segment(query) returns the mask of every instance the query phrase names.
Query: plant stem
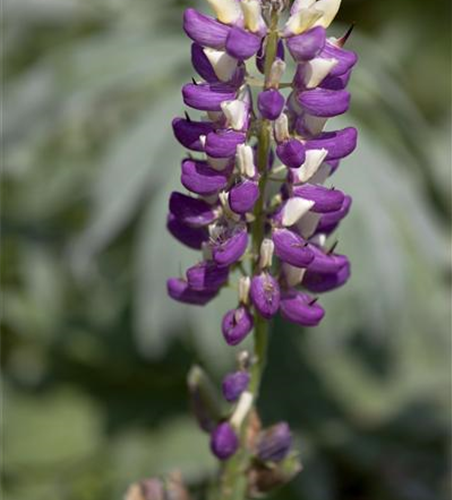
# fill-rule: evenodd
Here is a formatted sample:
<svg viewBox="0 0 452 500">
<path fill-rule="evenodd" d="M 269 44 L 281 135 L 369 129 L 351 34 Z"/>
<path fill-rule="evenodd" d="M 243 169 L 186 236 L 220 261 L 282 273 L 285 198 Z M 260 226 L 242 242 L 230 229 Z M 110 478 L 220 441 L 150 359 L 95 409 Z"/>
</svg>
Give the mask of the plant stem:
<svg viewBox="0 0 452 500">
<path fill-rule="evenodd" d="M 260 195 L 254 210 L 255 221 L 253 222 L 251 231 L 253 254 L 257 257 L 251 267 L 254 275 L 258 270 L 260 248 L 265 235 L 265 219 L 264 214 L 266 185 L 268 178 L 268 163 L 271 143 L 272 123 L 267 120 L 262 120 L 258 140 L 258 168 L 260 175 L 259 185 Z M 247 482 L 246 472 L 250 459 L 250 454 L 246 447 L 246 442 L 248 426 L 248 419 L 244 420 L 239 431 L 240 441 L 240 448 L 235 454 L 224 466 L 220 480 L 218 500 L 244 500 L 246 496 Z M 254 352 L 249 391 L 253 394 L 253 405 L 257 402 L 262 377 L 266 362 L 268 341 L 268 322 L 256 312 L 254 328 Z M 265 68 L 265 82 L 268 82 L 272 66 L 276 57 L 278 41 L 278 13 L 273 10 L 270 30 L 267 38 Z"/>
</svg>

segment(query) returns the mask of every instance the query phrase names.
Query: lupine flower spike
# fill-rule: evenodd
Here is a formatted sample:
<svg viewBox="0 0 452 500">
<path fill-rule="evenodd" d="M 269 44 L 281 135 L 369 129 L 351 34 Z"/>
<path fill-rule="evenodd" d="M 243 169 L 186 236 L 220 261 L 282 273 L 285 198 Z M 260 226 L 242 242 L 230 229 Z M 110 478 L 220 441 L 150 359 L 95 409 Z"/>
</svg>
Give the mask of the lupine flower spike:
<svg viewBox="0 0 452 500">
<path fill-rule="evenodd" d="M 223 463 L 218 498 L 232 498 L 238 488 L 247 488 L 248 494 L 263 494 L 262 476 L 267 463 L 272 462 L 272 475 L 289 470 L 284 463 L 294 459 L 293 440 L 288 424 L 280 423 L 266 430 L 255 429 L 250 438 L 250 422 L 259 422 L 255 408 L 264 363 L 268 322 L 279 313 L 286 320 L 304 327 L 316 327 L 325 315 L 317 295 L 343 285 L 350 278 L 350 264 L 346 256 L 337 253 L 328 239 L 350 210 L 351 197 L 331 185 L 330 177 L 357 145 L 357 130 L 352 127 L 325 131 L 328 119 L 344 114 L 350 106 L 350 94 L 346 89 L 358 55 L 344 47 L 351 32 L 338 39 L 327 36 L 326 31 L 339 10 L 341 0 L 295 0 L 290 7 L 288 0 L 207 0 L 212 9 L 211 16 L 189 8 L 184 12 L 183 29 L 191 41 L 191 58 L 195 77 L 182 88 L 183 102 L 201 117 L 193 120 L 188 112 L 173 121 L 174 136 L 188 152 L 181 165 L 181 183 L 186 190 L 170 194 L 167 228 L 184 245 L 200 251 L 199 260 L 180 277 L 168 279 L 168 293 L 174 300 L 202 307 L 217 297 L 223 287 L 232 286 L 238 290 L 237 302 L 217 324 L 229 346 L 239 345 L 254 330 L 255 345 L 253 353 L 241 358 L 238 369 L 225 377 L 222 388 L 229 410 L 213 412 L 202 406 L 209 400 L 199 386 L 200 375 L 191 376 L 190 389 L 196 413 L 204 430 L 210 433 L 211 450 Z M 237 471 L 248 471 L 248 485 L 233 476 Z M 279 182 L 279 190 L 269 188 L 271 182 Z M 288 67 L 294 67 L 292 77 L 288 76 Z M 243 498 L 244 491 L 233 498 Z"/>
</svg>

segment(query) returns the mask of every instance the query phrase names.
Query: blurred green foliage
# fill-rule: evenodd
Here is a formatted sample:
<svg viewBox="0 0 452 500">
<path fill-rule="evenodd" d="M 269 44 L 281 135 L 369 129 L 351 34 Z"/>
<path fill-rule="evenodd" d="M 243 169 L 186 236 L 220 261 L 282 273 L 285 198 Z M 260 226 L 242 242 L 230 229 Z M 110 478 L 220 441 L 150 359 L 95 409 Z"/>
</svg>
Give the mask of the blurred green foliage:
<svg viewBox="0 0 452 500">
<path fill-rule="evenodd" d="M 197 257 L 167 236 L 164 226 L 168 192 L 178 188 L 178 165 L 182 152 L 171 136 L 170 119 L 183 110 L 179 90 L 182 82 L 190 78 L 189 45 L 180 28 L 182 8 L 195 2 L 160 0 L 4 0 L 4 109 L 2 293 L 2 361 L 4 369 L 4 458 L 2 471 L 5 500 L 109 500 L 121 497 L 130 481 L 178 468 L 195 489 L 216 469 L 204 437 L 189 415 L 184 381 L 191 362 L 201 362 L 217 379 L 233 366 L 234 352 L 224 346 L 218 329 L 221 315 L 234 299 L 226 295 L 209 307 L 196 311 L 171 302 L 165 295 L 165 281 Z M 436 500 L 448 498 L 448 445 L 450 414 L 450 340 L 448 227 L 450 220 L 450 2 L 345 0 L 336 30 L 355 20 L 358 26 L 350 45 L 362 59 L 352 83 L 354 102 L 349 120 L 361 128 L 360 148 L 352 158 L 344 162 L 334 182 L 354 197 L 354 209 L 338 234 L 341 251 L 351 256 L 354 277 L 343 290 L 322 299 L 328 314 L 321 328 L 302 332 L 278 321 L 274 326 L 260 412 L 266 423 L 287 419 L 298 434 L 305 469 L 295 482 L 271 498 L 289 500 Z"/>
</svg>

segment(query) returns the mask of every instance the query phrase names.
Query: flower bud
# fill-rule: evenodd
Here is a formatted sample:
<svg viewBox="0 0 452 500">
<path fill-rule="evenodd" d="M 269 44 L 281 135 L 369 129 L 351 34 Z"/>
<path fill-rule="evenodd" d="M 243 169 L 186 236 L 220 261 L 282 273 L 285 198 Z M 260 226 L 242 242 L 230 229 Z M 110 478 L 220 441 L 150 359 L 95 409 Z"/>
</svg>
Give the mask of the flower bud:
<svg viewBox="0 0 452 500">
<path fill-rule="evenodd" d="M 250 297 L 253 304 L 260 315 L 266 319 L 270 319 L 278 312 L 280 301 L 280 289 L 278 283 L 273 276 L 267 272 L 262 272 L 262 273 L 252 278 L 250 293 Z"/>
<path fill-rule="evenodd" d="M 235 454 L 239 446 L 239 441 L 235 432 L 229 423 L 225 422 L 218 425 L 211 435 L 211 449 L 214 455 L 220 460 L 226 460 Z"/>
<path fill-rule="evenodd" d="M 257 454 L 260 460 L 265 461 L 281 462 L 288 454 L 292 445 L 292 437 L 290 429 L 287 423 L 281 422 L 263 431 L 261 434 L 257 444 Z"/>
<path fill-rule="evenodd" d="M 258 183 L 250 180 L 245 180 L 232 187 L 229 193 L 229 202 L 232 211 L 238 214 L 244 214 L 253 210 L 255 204 L 259 197 L 260 192 L 259 191 Z"/>
<path fill-rule="evenodd" d="M 305 159 L 305 147 L 302 142 L 297 139 L 293 138 L 285 141 L 278 145 L 276 150 L 276 154 L 283 164 L 291 168 L 298 168 L 304 163 Z"/>
<path fill-rule="evenodd" d="M 274 249 L 274 244 L 272 240 L 266 237 L 261 244 L 260 252 L 260 256 L 259 267 L 262 269 L 271 268 L 272 264 Z"/>
<path fill-rule="evenodd" d="M 325 314 L 323 308 L 312 299 L 309 295 L 294 290 L 286 291 L 281 298 L 281 314 L 286 319 L 301 326 L 315 326 L 319 324 Z M 303 283 L 306 278 L 306 272 Z"/>
<path fill-rule="evenodd" d="M 238 400 L 243 391 L 247 389 L 250 379 L 250 375 L 245 371 L 237 371 L 237 372 L 228 374 L 224 379 L 222 385 L 222 389 L 224 397 L 228 402 L 234 402 Z"/>
<path fill-rule="evenodd" d="M 322 214 L 339 210 L 342 206 L 345 196 L 341 191 L 334 189 L 329 189 L 323 186 L 310 184 L 305 184 L 303 185 L 294 187 L 293 194 L 298 197 L 315 202 L 310 211 Z"/>
<path fill-rule="evenodd" d="M 227 343 L 232 346 L 239 344 L 251 331 L 253 329 L 254 323 L 253 317 L 246 307 L 240 306 L 242 307 L 228 311 L 225 315 L 222 322 L 222 333 Z"/>
<path fill-rule="evenodd" d="M 275 254 L 283 261 L 300 268 L 308 267 L 314 261 L 314 253 L 305 240 L 293 231 L 286 229 L 275 229 L 272 234 L 273 241 L 275 246 Z"/>
<path fill-rule="evenodd" d="M 278 90 L 274 89 L 269 89 L 260 93 L 258 97 L 258 108 L 263 118 L 270 120 L 276 120 L 280 115 L 284 107 L 285 103 L 285 98 Z"/>
</svg>

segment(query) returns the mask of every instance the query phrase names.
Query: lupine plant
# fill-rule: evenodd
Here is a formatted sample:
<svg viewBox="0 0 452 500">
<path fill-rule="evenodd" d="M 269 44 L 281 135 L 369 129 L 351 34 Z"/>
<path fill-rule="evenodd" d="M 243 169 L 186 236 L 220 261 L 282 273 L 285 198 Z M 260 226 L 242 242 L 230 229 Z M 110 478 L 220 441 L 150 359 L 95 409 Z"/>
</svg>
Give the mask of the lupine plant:
<svg viewBox="0 0 452 500">
<path fill-rule="evenodd" d="M 185 32 L 192 41 L 191 59 L 198 76 L 182 88 L 184 104 L 195 111 L 173 121 L 174 136 L 189 151 L 181 166 L 181 182 L 188 193 L 172 192 L 169 203 L 168 230 L 182 243 L 201 252 L 199 261 L 186 271 L 185 276 L 167 280 L 168 293 L 175 300 L 201 307 L 212 301 L 226 285 L 237 289 L 237 306 L 224 314 L 220 329 L 227 344 L 235 347 L 253 332 L 255 349 L 239 353 L 237 371 L 226 375 L 222 385 L 223 398 L 229 404 L 224 412 L 205 373 L 197 366 L 189 374 L 189 386 L 194 412 L 203 430 L 209 433 L 211 450 L 221 463 L 215 499 L 234 499 L 261 496 L 289 479 L 301 469 L 290 430 L 284 421 L 263 430 L 256 408 L 260 385 L 266 359 L 270 321 L 278 314 L 287 320 L 303 327 L 316 327 L 326 314 L 316 295 L 342 286 L 350 277 L 350 265 L 346 256 L 336 253 L 336 242 L 329 238 L 350 209 L 351 198 L 331 185 L 330 178 L 344 158 L 356 148 L 357 132 L 353 126 L 334 131 L 325 131 L 327 120 L 347 112 L 351 96 L 345 89 L 358 56 L 343 47 L 351 30 L 341 38 L 327 38 L 326 30 L 338 12 L 340 0 L 296 0 L 292 5 L 286 0 L 207 0 L 216 15 L 211 17 L 190 8 L 185 11 L 183 23 Z M 287 78 L 287 55 L 293 59 L 294 74 Z"/>
</svg>

